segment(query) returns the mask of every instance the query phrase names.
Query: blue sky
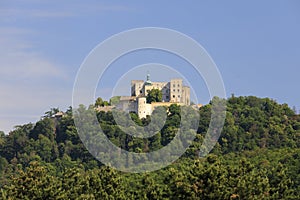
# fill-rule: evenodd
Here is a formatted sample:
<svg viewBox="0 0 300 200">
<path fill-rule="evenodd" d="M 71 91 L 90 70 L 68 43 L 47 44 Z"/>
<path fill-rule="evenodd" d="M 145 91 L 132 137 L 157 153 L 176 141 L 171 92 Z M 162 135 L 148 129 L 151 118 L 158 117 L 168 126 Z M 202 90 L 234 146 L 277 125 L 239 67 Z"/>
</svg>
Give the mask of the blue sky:
<svg viewBox="0 0 300 200">
<path fill-rule="evenodd" d="M 252 95 L 276 99 L 280 103 L 288 103 L 291 107 L 295 106 L 299 111 L 300 107 L 299 77 L 300 73 L 300 1 L 230 1 L 150 1 L 146 2 L 136 1 L 89 1 L 69 0 L 65 1 L 49 0 L 40 1 L 36 0 L 1 0 L 0 5 L 0 117 L 0 130 L 9 131 L 15 125 L 36 121 L 46 111 L 53 107 L 59 107 L 64 110 L 72 103 L 72 89 L 76 74 L 83 60 L 96 45 L 112 35 L 129 29 L 143 27 L 162 27 L 177 30 L 193 38 L 205 48 L 217 65 L 223 78 L 227 95 Z M 123 65 L 135 66 L 144 63 L 154 62 L 172 65 L 185 65 L 171 56 L 153 52 L 144 52 L 127 58 L 121 59 L 111 69 L 112 74 L 123 75 L 117 73 Z M 103 88 L 99 87 L 97 93 L 106 97 L 116 83 L 115 79 L 104 78 Z M 199 84 L 200 94 L 197 94 L 199 103 L 207 103 L 209 99 L 205 86 L 200 80 Z M 186 66 L 185 71 L 185 77 L 189 80 L 193 79 L 193 73 Z M 160 74 L 155 71 L 150 76 L 156 81 L 160 80 Z"/>
</svg>

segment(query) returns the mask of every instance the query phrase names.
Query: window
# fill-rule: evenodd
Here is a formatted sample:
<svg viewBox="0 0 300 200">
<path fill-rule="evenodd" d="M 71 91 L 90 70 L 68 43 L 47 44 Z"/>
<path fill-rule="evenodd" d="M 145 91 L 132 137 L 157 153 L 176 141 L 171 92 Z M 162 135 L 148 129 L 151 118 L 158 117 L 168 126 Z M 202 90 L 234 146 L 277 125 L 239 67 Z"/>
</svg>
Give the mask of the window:
<svg viewBox="0 0 300 200">
<path fill-rule="evenodd" d="M 169 96 L 166 96 L 167 99 L 169 99 Z"/>
<path fill-rule="evenodd" d="M 178 92 L 180 92 L 180 89 L 178 89 Z"/>
<path fill-rule="evenodd" d="M 178 86 L 179 87 L 180 87 L 179 83 Z"/>
<path fill-rule="evenodd" d="M 180 95 L 177 96 L 180 98 Z"/>
<path fill-rule="evenodd" d="M 173 95 L 173 98 L 175 98 L 175 95 Z"/>
<path fill-rule="evenodd" d="M 141 89 L 140 92 L 141 93 L 143 93 Z"/>
<path fill-rule="evenodd" d="M 173 89 L 173 92 L 175 92 L 175 89 Z"/>
<path fill-rule="evenodd" d="M 173 84 L 173 87 L 175 87 L 175 84 Z"/>
</svg>

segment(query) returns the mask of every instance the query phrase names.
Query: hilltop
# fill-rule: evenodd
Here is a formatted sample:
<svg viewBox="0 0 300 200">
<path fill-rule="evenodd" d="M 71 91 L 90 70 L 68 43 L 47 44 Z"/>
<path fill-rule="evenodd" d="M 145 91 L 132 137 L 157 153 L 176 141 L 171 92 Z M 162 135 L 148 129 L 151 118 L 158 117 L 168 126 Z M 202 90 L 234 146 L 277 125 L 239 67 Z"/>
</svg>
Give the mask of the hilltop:
<svg viewBox="0 0 300 200">
<path fill-rule="evenodd" d="M 173 164 L 163 169 L 151 173 L 137 174 L 122 173 L 105 166 L 94 158 L 85 148 L 77 134 L 72 115 L 72 107 L 65 111 L 63 115 L 53 116 L 58 110 L 53 109 L 49 111 L 35 124 L 30 123 L 17 127 L 7 135 L 1 134 L 0 141 L 0 161 L 1 189 L 2 199 L 16 198 L 23 199 L 130 199 L 224 199 L 297 199 L 300 195 L 300 147 L 300 117 L 286 104 L 279 104 L 269 98 L 245 97 L 233 97 L 227 99 L 227 108 L 225 124 L 220 138 L 211 153 L 206 158 L 199 158 L 198 150 L 201 145 L 210 122 L 211 103 L 199 109 L 200 119 L 195 140 L 183 156 Z M 104 132 L 115 145 L 132 152 L 150 152 L 160 149 L 173 139 L 180 124 L 180 105 L 173 104 L 168 109 L 168 114 L 166 123 L 159 133 L 147 139 L 135 138 L 122 132 L 116 123 L 111 112 L 97 112 L 97 117 Z M 130 113 L 131 118 L 140 126 L 146 126 L 151 121 L 151 117 L 139 118 L 137 114 Z M 84 110 L 93 109 L 83 107 Z M 131 162 L 135 162 L 134 157 Z"/>
</svg>

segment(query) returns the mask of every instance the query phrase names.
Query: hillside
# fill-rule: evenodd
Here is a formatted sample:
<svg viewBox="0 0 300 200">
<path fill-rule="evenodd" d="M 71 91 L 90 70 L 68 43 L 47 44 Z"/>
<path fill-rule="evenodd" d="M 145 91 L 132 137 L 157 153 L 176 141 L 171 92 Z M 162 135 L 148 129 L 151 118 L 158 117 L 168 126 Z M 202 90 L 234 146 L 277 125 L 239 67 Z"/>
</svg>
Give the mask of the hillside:
<svg viewBox="0 0 300 200">
<path fill-rule="evenodd" d="M 199 150 L 210 122 L 211 104 L 201 107 L 199 111 L 200 117 L 196 139 L 183 156 L 173 164 L 163 169 L 151 173 L 133 174 L 120 172 L 105 166 L 95 159 L 85 148 L 77 134 L 72 115 L 72 108 L 68 109 L 62 117 L 51 117 L 59 110 L 53 109 L 47 112 L 37 123 L 18 126 L 8 135 L 0 134 L 0 183 L 2 199 L 300 199 L 300 117 L 286 104 L 281 105 L 268 98 L 250 97 L 232 97 L 227 100 L 227 108 L 225 124 L 220 138 L 211 153 L 205 158 L 198 158 Z M 166 123 L 159 133 L 147 139 L 139 139 L 122 132 L 116 123 L 111 112 L 98 112 L 97 117 L 104 132 L 115 145 L 132 152 L 149 152 L 157 150 L 168 144 L 173 139 L 180 124 L 180 107 L 176 105 L 170 105 Z M 153 118 L 139 119 L 136 114 L 130 113 L 131 117 L 137 125 L 146 126 Z M 93 108 L 82 107 L 83 111 L 87 111 Z"/>
</svg>

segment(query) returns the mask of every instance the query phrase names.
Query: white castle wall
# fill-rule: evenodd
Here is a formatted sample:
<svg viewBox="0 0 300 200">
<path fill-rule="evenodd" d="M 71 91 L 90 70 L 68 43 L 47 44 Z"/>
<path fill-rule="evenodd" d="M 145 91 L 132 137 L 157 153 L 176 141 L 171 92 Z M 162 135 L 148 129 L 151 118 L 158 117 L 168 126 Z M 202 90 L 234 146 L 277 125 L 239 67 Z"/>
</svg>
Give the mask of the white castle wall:
<svg viewBox="0 0 300 200">
<path fill-rule="evenodd" d="M 187 86 L 183 86 L 183 80 L 179 78 L 177 79 L 171 79 L 170 82 L 151 82 L 149 79 L 149 75 L 147 75 L 147 81 L 145 82 L 142 80 L 131 80 L 131 97 L 121 97 L 120 103 L 123 110 L 128 112 L 133 111 L 137 113 L 140 118 L 144 118 L 148 115 L 151 115 L 153 110 L 160 105 L 170 105 L 174 103 L 181 105 L 190 105 L 190 88 Z M 150 104 L 147 104 L 146 99 L 149 90 L 153 89 L 158 89 L 162 91 L 162 101 L 166 103 L 159 102 Z"/>
</svg>

